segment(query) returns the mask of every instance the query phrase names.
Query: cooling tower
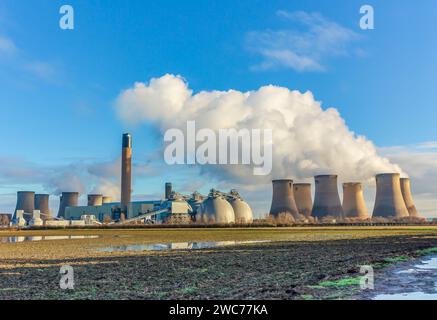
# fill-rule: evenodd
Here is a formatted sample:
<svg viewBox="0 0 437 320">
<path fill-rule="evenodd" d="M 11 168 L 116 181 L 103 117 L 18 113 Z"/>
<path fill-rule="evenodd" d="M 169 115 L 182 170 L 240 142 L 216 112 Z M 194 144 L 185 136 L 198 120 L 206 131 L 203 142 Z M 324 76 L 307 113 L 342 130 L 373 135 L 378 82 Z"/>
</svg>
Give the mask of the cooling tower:
<svg viewBox="0 0 437 320">
<path fill-rule="evenodd" d="M 312 217 L 322 218 L 327 216 L 341 218 L 344 216 L 343 211 L 338 192 L 337 179 L 337 175 L 319 175 L 314 177 L 315 181 L 315 197 L 312 212 Z"/>
<path fill-rule="evenodd" d="M 410 184 L 410 179 L 408 178 L 400 178 L 401 192 L 410 217 L 420 217 L 419 213 L 418 213 L 413 201 L 411 193 Z"/>
<path fill-rule="evenodd" d="M 32 213 L 35 208 L 35 203 L 34 205 L 35 197 L 35 193 L 31 191 L 18 191 L 17 194 L 17 199 L 16 208 L 14 212 L 14 220 L 15 218 L 16 212 L 17 210 L 21 210 L 25 213 Z"/>
<path fill-rule="evenodd" d="M 44 214 L 47 218 L 50 214 L 49 203 L 49 195 L 47 194 L 35 194 L 34 204 L 35 210 L 39 210 L 41 214 Z"/>
<path fill-rule="evenodd" d="M 380 174 L 376 175 L 376 193 L 375 204 L 373 212 L 373 217 L 394 217 L 398 218 L 403 217 L 408 217 L 409 215 L 408 210 L 403 199 L 401 190 L 400 181 L 400 175 L 397 173 L 389 173 L 385 174 Z"/>
<path fill-rule="evenodd" d="M 293 185 L 295 202 L 299 213 L 307 217 L 311 216 L 312 208 L 313 207 L 311 191 L 311 184 L 309 183 L 298 183 Z"/>
<path fill-rule="evenodd" d="M 166 182 L 165 185 L 165 198 L 166 200 L 170 199 L 172 192 L 172 183 L 168 182 Z"/>
<path fill-rule="evenodd" d="M 103 196 L 102 199 L 102 204 L 110 203 L 113 202 L 113 198 L 109 196 Z"/>
<path fill-rule="evenodd" d="M 362 184 L 360 183 L 350 182 L 352 183 L 343 183 L 343 208 L 344 216 L 348 218 L 352 218 L 367 219 L 369 218 L 369 214 L 364 200 Z"/>
<path fill-rule="evenodd" d="M 126 212 L 128 207 L 131 201 L 131 170 L 132 148 L 132 138 L 130 134 L 126 133 L 127 134 L 123 134 L 122 143 L 122 153 L 121 176 L 121 205 L 122 211 Z"/>
<path fill-rule="evenodd" d="M 238 223 L 252 223 L 253 221 L 253 214 L 252 210 L 248 204 L 244 201 L 236 190 L 231 190 L 227 197 L 228 202 L 230 203 L 233 209 L 235 217 L 235 222 Z"/>
<path fill-rule="evenodd" d="M 283 179 L 279 180 L 272 180 L 273 187 L 272 204 L 271 203 L 270 215 L 277 216 L 281 213 L 288 213 L 292 214 L 295 219 L 299 216 L 293 192 L 293 181 L 289 179 Z"/>
<path fill-rule="evenodd" d="M 66 207 L 74 207 L 78 206 L 78 201 L 79 193 L 77 192 L 63 192 L 61 196 L 60 197 L 60 202 L 58 214 L 58 218 L 64 218 L 65 216 L 65 211 Z"/>
<path fill-rule="evenodd" d="M 100 194 L 89 194 L 88 197 L 88 206 L 101 206 L 103 203 L 103 196 Z"/>
<path fill-rule="evenodd" d="M 200 208 L 200 221 L 207 223 L 216 223 L 220 224 L 235 223 L 235 215 L 233 209 L 231 205 L 225 198 L 221 193 L 212 189 L 208 197 L 208 198 L 203 201 Z"/>
</svg>

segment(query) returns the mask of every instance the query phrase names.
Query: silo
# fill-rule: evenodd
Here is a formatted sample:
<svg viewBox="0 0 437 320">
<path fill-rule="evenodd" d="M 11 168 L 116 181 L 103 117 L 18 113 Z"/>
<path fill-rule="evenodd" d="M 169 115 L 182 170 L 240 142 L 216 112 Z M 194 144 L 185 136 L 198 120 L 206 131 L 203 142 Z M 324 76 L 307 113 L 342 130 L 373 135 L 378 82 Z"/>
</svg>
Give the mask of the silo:
<svg viewBox="0 0 437 320">
<path fill-rule="evenodd" d="M 311 191 L 311 184 L 309 183 L 295 183 L 294 185 L 293 183 L 294 194 L 296 205 L 299 213 L 307 217 L 311 216 L 312 209 L 313 205 Z"/>
<path fill-rule="evenodd" d="M 235 215 L 233 209 L 231 205 L 225 198 L 223 194 L 213 189 L 210 193 L 207 199 L 202 202 L 200 209 L 200 221 L 207 223 L 211 223 L 226 224 L 235 222 Z"/>
<path fill-rule="evenodd" d="M 364 200 L 362 184 L 357 182 L 343 183 L 343 210 L 345 217 L 350 218 L 369 219 L 369 214 Z"/>
<path fill-rule="evenodd" d="M 102 204 L 111 203 L 114 201 L 112 197 L 108 196 L 103 196 L 102 199 Z"/>
<path fill-rule="evenodd" d="M 188 202 L 192 208 L 193 210 L 193 216 L 195 221 L 199 216 L 197 215 L 200 214 L 200 207 L 204 199 L 204 195 L 203 197 L 199 192 L 195 191 L 188 200 Z"/>
<path fill-rule="evenodd" d="M 420 217 L 419 213 L 418 213 L 413 201 L 411 193 L 410 184 L 410 179 L 408 178 L 400 178 L 401 192 L 410 217 Z"/>
<path fill-rule="evenodd" d="M 87 205 L 90 206 L 101 206 L 103 203 L 103 196 L 100 194 L 89 194 L 87 197 L 88 201 Z"/>
<path fill-rule="evenodd" d="M 64 218 L 65 216 L 65 211 L 66 207 L 74 207 L 78 206 L 78 201 L 79 193 L 77 192 L 62 192 L 62 194 L 60 197 L 60 202 L 58 214 L 58 218 Z"/>
<path fill-rule="evenodd" d="M 128 133 L 124 133 L 122 139 L 122 152 L 121 175 L 121 207 L 122 211 L 126 213 L 129 205 L 131 201 L 131 174 L 132 174 L 131 170 L 132 150 L 132 136 Z"/>
<path fill-rule="evenodd" d="M 401 190 L 400 181 L 400 173 L 387 173 L 385 174 L 380 174 L 376 175 L 376 193 L 375 204 L 373 212 L 373 217 L 394 217 L 399 218 L 404 217 L 408 217 L 409 213 L 404 201 Z"/>
<path fill-rule="evenodd" d="M 170 182 L 166 182 L 165 185 L 165 198 L 166 200 L 170 199 L 172 192 L 172 183 Z"/>
<path fill-rule="evenodd" d="M 239 193 L 235 190 L 231 190 L 227 197 L 228 202 L 230 203 L 233 209 L 235 217 L 235 222 L 238 223 L 252 223 L 253 221 L 253 215 L 251 207 L 243 200 Z"/>
<path fill-rule="evenodd" d="M 45 215 L 47 218 L 50 214 L 49 203 L 49 194 L 35 194 L 35 198 L 34 202 L 35 210 L 39 210 L 41 214 Z"/>
<path fill-rule="evenodd" d="M 17 200 L 16 207 L 14 213 L 14 220 L 15 218 L 16 212 L 17 210 L 21 210 L 25 213 L 31 214 L 35 208 L 35 203 L 34 205 L 35 199 L 35 193 L 32 191 L 18 191 L 17 194 Z"/>
<path fill-rule="evenodd" d="M 295 200 L 293 190 L 293 181 L 289 179 L 281 179 L 272 181 L 273 186 L 272 205 L 271 203 L 270 215 L 277 216 L 282 213 L 289 213 L 295 218 L 299 217 L 298 211 Z"/>
<path fill-rule="evenodd" d="M 343 211 L 338 192 L 337 179 L 337 175 L 319 175 L 314 177 L 315 181 L 315 197 L 312 212 L 312 217 L 322 218 L 327 216 L 339 218 L 343 218 Z"/>
</svg>

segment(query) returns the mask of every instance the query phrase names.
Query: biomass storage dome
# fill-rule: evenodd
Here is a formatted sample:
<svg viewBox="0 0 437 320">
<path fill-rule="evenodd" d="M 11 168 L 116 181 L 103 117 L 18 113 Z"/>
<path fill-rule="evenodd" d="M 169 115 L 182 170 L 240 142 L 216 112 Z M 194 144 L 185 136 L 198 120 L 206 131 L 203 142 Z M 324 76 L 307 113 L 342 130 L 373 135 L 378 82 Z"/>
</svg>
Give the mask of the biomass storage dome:
<svg viewBox="0 0 437 320">
<path fill-rule="evenodd" d="M 230 203 L 228 202 L 223 194 L 213 189 L 212 189 L 207 199 L 205 199 L 200 207 L 200 221 L 204 223 L 217 223 L 221 224 L 234 223 L 235 221 L 235 216 L 234 211 Z"/>
<path fill-rule="evenodd" d="M 236 190 L 231 190 L 227 198 L 233 209 L 235 217 L 235 222 L 238 223 L 252 223 L 253 221 L 253 215 L 252 210 L 248 204 L 244 201 Z"/>
</svg>

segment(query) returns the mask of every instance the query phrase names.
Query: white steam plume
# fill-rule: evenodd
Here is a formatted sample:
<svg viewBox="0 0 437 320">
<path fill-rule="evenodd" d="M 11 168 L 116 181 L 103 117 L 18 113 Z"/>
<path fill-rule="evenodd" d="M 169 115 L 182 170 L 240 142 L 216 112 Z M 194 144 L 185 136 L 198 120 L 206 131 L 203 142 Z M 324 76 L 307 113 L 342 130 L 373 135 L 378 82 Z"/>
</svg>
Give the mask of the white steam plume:
<svg viewBox="0 0 437 320">
<path fill-rule="evenodd" d="M 223 128 L 273 129 L 273 168 L 271 176 L 261 178 L 266 181 L 272 178 L 288 177 L 298 179 L 305 179 L 317 174 L 330 173 L 339 174 L 342 180 L 367 181 L 382 172 L 402 172 L 399 166 L 378 155 L 374 144 L 363 136 L 358 136 L 347 127 L 345 122 L 336 109 L 330 108 L 323 110 L 311 92 L 302 93 L 273 85 L 264 86 L 255 91 L 241 92 L 236 90 L 222 91 L 204 91 L 194 94 L 182 77 L 168 74 L 158 78 L 152 78 L 149 83 L 135 83 L 134 87 L 123 91 L 117 99 L 116 106 L 119 117 L 125 122 L 131 124 L 152 123 L 160 128 L 162 133 L 169 128 L 177 128 L 184 129 L 187 120 L 196 120 L 196 128 L 209 128 L 217 130 Z M 252 169 L 248 166 L 207 166 L 203 172 L 214 175 L 220 179 L 229 179 L 235 181 L 253 181 Z"/>
</svg>

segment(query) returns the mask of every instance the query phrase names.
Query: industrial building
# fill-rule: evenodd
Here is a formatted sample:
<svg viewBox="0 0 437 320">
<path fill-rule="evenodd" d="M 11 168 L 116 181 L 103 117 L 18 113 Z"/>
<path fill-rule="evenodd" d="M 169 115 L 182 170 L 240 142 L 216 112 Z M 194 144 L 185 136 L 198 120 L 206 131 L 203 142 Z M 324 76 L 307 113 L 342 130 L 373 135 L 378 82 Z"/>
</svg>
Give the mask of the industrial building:
<svg viewBox="0 0 437 320">
<path fill-rule="evenodd" d="M 253 223 L 253 214 L 251 208 L 242 198 L 236 190 L 231 190 L 228 194 L 213 189 L 207 198 L 196 191 L 191 196 L 184 196 L 174 191 L 171 182 L 165 183 L 164 199 L 141 201 L 131 201 L 132 165 L 132 136 L 127 133 L 122 136 L 121 190 L 120 201 L 115 201 L 110 197 L 100 194 L 87 194 L 87 206 L 78 206 L 79 192 L 62 192 L 59 205 L 57 217 L 51 217 L 49 206 L 49 194 L 36 194 L 31 191 L 18 191 L 17 196 L 17 204 L 14 219 L 14 224 L 22 226 L 27 225 L 67 226 L 76 225 L 110 223 L 129 223 L 133 222 L 154 224 L 159 223 L 173 223 L 177 224 L 194 222 L 213 223 Z"/>
</svg>

